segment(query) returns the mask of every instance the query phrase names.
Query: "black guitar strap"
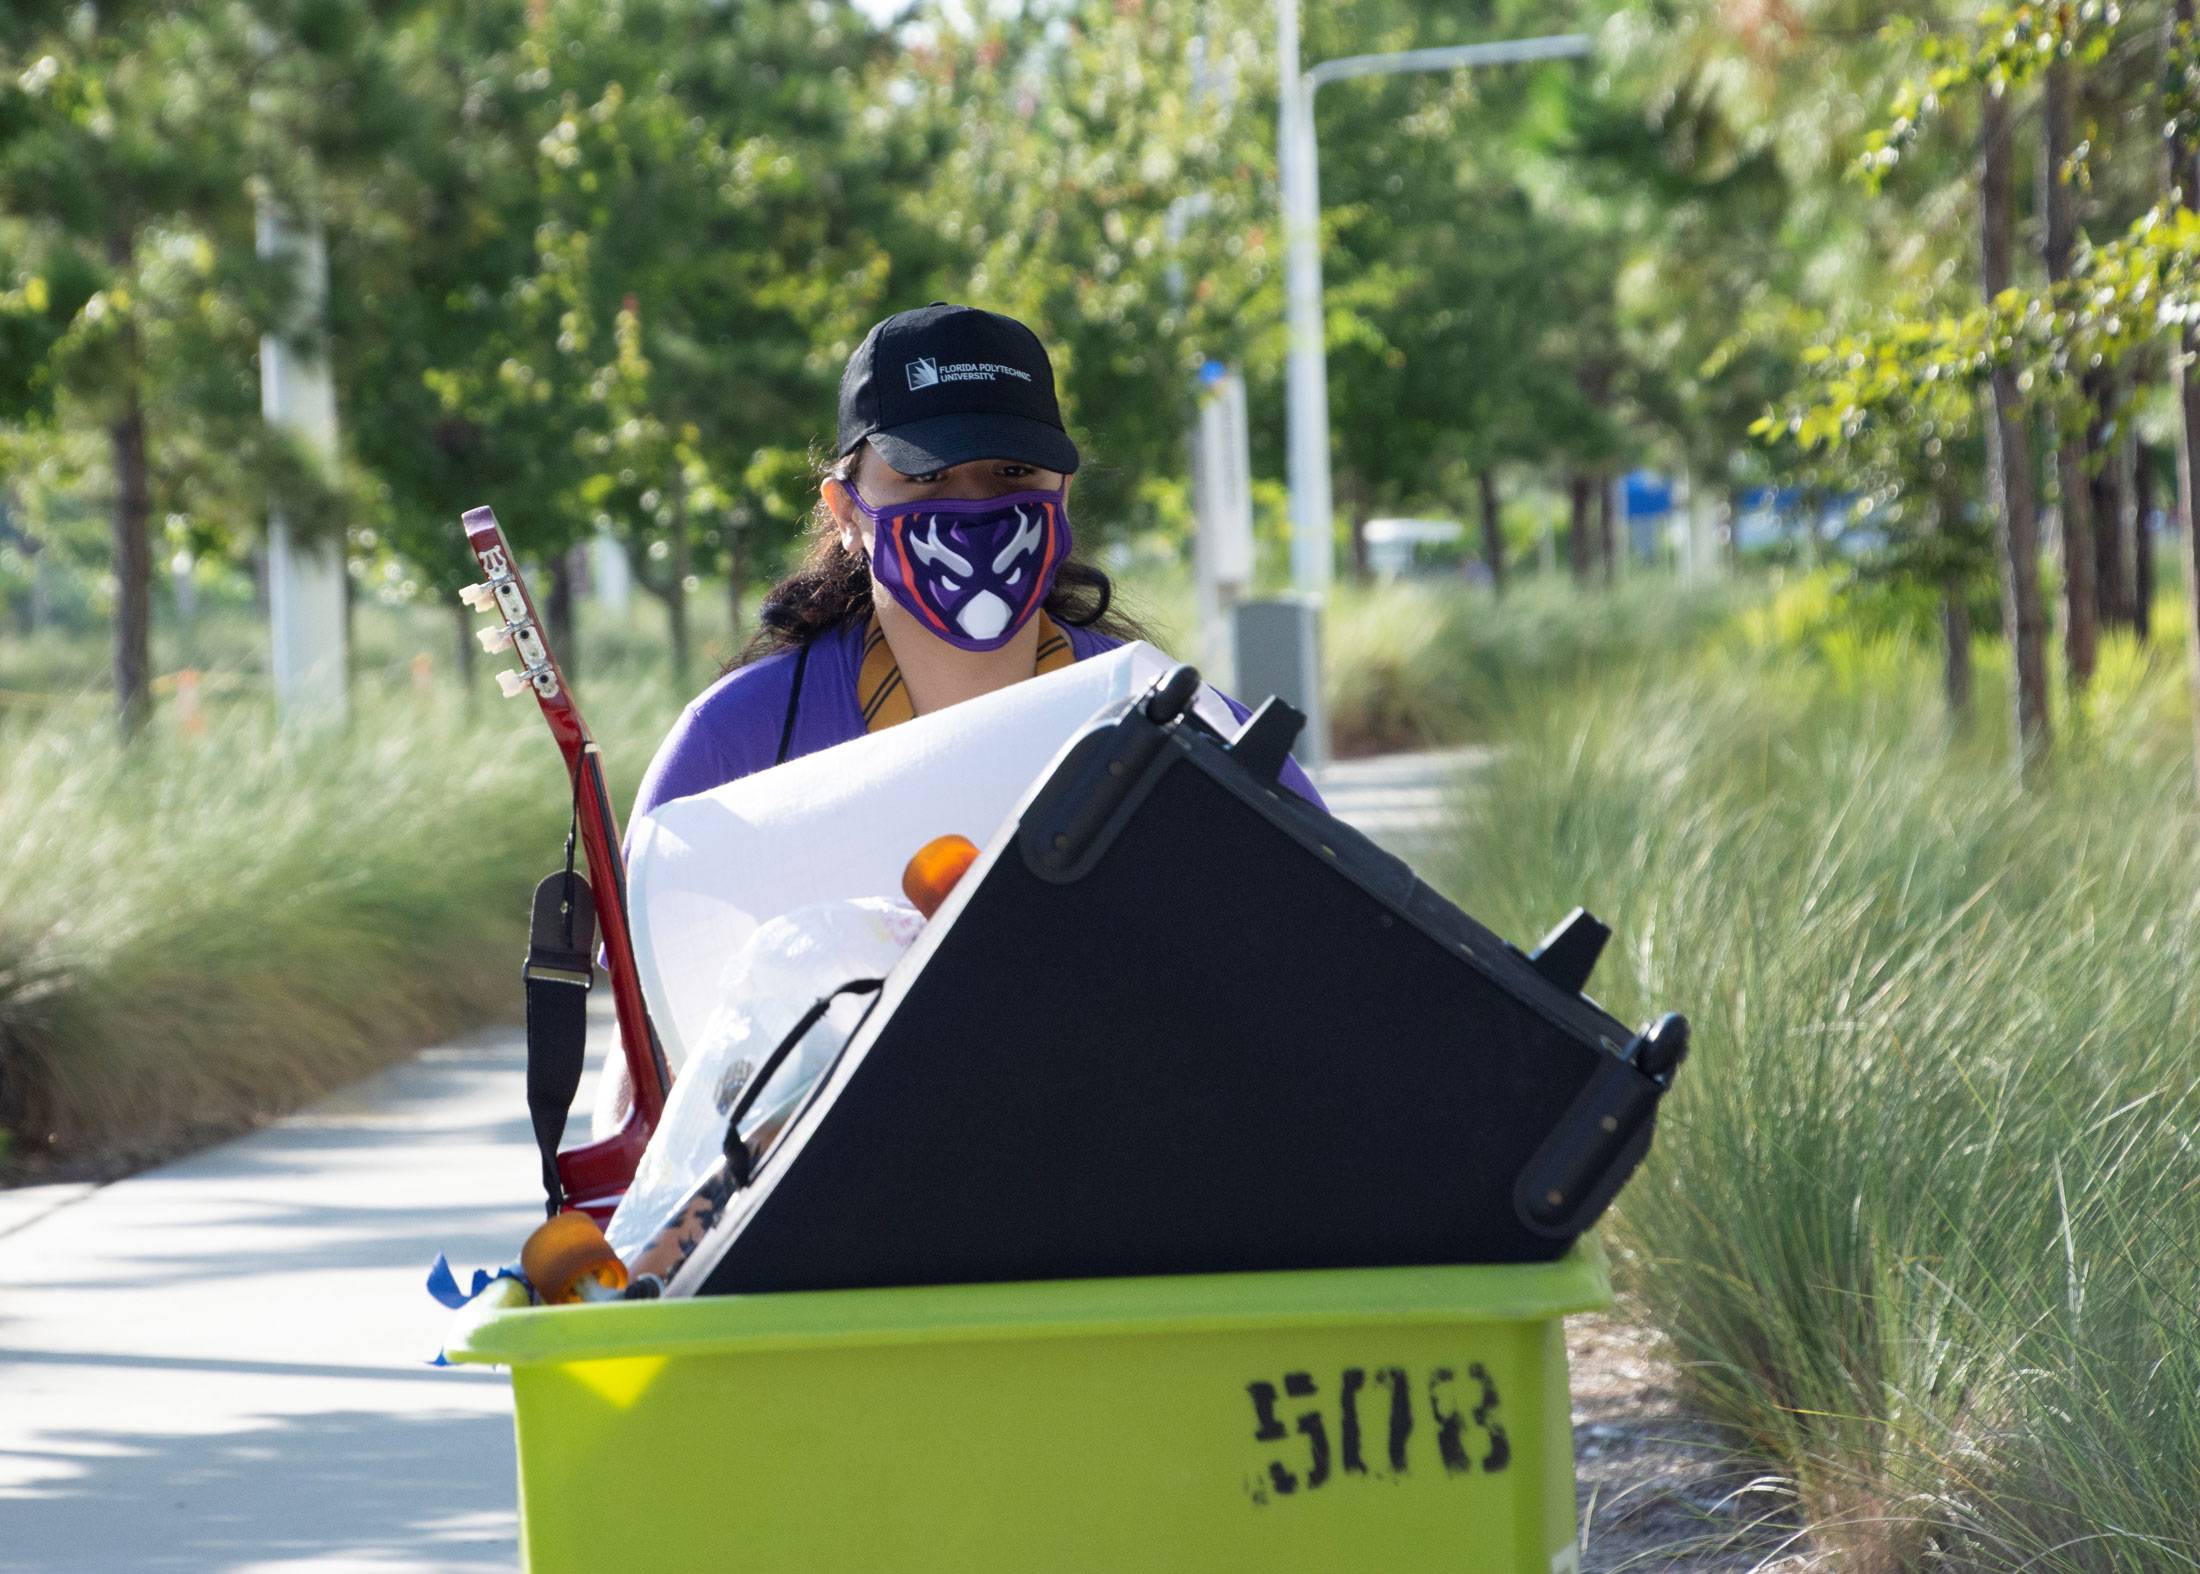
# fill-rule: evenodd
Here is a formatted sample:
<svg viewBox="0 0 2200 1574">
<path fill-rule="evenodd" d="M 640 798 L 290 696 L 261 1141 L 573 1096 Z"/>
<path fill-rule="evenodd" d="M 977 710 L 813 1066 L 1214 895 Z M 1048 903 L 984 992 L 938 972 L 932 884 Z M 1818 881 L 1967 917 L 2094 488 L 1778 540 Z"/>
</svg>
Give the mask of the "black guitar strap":
<svg viewBox="0 0 2200 1574">
<path fill-rule="evenodd" d="M 529 952 L 523 971 L 526 1004 L 527 1100 L 540 1158 L 547 1213 L 555 1215 L 565 1203 L 556 1157 L 585 1068 L 586 1002 L 593 978 L 596 920 L 592 889 L 574 865 L 581 780 L 576 772 L 573 827 L 569 829 L 564 870 L 546 877 L 537 887 L 533 900 Z M 805 641 L 797 655 L 775 763 L 788 758 L 811 646 Z"/>
<path fill-rule="evenodd" d="M 596 923 L 592 889 L 574 865 L 580 783 L 576 773 L 573 826 L 569 830 L 564 869 L 542 879 L 533 896 L 528 957 L 523 968 L 527 1051 L 526 1089 L 529 1112 L 538 1147 L 548 1215 L 556 1215 L 565 1203 L 556 1158 L 585 1064 L 587 994 L 592 986 Z"/>
<path fill-rule="evenodd" d="M 774 764 L 785 763 L 788 757 L 806 669 L 812 642 L 806 640 L 799 648 L 793 674 L 778 747 Z"/>
</svg>

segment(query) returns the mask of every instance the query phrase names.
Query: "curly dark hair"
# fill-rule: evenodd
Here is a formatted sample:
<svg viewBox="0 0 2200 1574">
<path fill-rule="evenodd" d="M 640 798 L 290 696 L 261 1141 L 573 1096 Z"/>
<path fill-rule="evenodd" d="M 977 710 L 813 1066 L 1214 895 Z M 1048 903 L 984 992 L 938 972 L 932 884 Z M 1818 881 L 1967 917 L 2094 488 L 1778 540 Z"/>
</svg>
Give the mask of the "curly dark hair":
<svg viewBox="0 0 2200 1574">
<path fill-rule="evenodd" d="M 762 604 L 758 629 L 727 669 L 731 670 L 780 651 L 796 648 L 829 631 L 868 620 L 873 604 L 871 578 L 866 558 L 843 547 L 836 520 L 821 497 L 811 516 L 809 548 L 798 568 L 771 587 Z M 1136 620 L 1113 606 L 1114 588 L 1110 576 L 1096 566 L 1071 558 L 1062 564 L 1043 607 L 1058 623 L 1090 628 L 1119 640 L 1151 640 L 1152 636 Z M 815 461 L 815 482 L 852 480 L 866 445 L 861 444 L 837 459 L 820 454 Z"/>
</svg>

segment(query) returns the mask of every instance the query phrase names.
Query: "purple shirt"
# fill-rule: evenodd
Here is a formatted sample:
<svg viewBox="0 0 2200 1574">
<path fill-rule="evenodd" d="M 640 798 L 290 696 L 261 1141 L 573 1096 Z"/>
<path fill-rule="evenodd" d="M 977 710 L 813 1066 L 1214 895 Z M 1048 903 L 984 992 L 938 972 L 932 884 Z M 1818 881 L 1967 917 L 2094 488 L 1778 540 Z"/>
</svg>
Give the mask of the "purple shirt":
<svg viewBox="0 0 2200 1574">
<path fill-rule="evenodd" d="M 776 764 L 798 653 L 787 649 L 724 674 L 686 707 L 656 754 L 639 788 L 634 811 L 635 820 L 667 801 L 700 793 Z M 785 757 L 792 759 L 863 736 L 867 730 L 857 702 L 857 675 L 866 624 L 856 622 L 822 634 L 812 642 Z M 1116 647 L 1121 641 L 1088 629 L 1063 624 L 1075 658 L 1081 661 Z M 1280 781 L 1317 807 L 1323 802 L 1295 758 L 1286 760 Z M 1241 724 L 1249 712 L 1233 698 L 1222 697 Z"/>
</svg>

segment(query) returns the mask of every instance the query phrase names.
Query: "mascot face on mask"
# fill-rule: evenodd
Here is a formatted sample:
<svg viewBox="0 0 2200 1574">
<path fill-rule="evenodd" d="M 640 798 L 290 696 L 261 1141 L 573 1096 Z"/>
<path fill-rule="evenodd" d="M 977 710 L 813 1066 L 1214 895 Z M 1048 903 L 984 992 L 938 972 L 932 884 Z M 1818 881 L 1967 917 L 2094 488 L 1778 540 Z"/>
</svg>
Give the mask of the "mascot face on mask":
<svg viewBox="0 0 2200 1574">
<path fill-rule="evenodd" d="M 1020 491 L 988 498 L 929 498 L 872 506 L 850 482 L 842 484 L 852 504 L 871 522 L 870 561 L 872 576 L 926 631 L 962 649 L 977 652 L 997 650 L 1008 643 L 1039 611 L 1072 544 L 1064 489 Z"/>
</svg>

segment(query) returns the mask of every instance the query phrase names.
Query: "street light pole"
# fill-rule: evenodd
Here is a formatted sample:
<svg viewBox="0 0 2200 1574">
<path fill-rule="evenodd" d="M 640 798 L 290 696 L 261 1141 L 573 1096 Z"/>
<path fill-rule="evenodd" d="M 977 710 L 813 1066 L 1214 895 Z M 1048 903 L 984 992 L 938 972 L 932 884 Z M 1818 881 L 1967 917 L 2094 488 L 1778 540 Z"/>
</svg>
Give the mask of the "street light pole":
<svg viewBox="0 0 2200 1574">
<path fill-rule="evenodd" d="M 1318 175 L 1312 115 L 1312 90 L 1301 75 L 1298 0 L 1278 0 L 1279 102 L 1279 164 L 1285 229 L 1287 309 L 1290 349 L 1287 367 L 1288 476 L 1291 507 L 1293 584 L 1298 590 L 1321 597 L 1332 579 L 1331 494 L 1320 260 Z"/>
<path fill-rule="evenodd" d="M 272 679 L 278 720 L 288 730 L 343 721 L 347 703 L 346 630 L 346 571 L 343 547 L 336 540 L 300 541 L 278 505 L 267 522 Z M 299 293 L 299 318 L 261 336 L 262 417 L 272 426 L 287 429 L 333 474 L 337 450 L 335 389 L 324 349 L 302 343 L 293 333 L 302 323 L 317 332 L 325 320 L 327 265 L 325 243 L 318 222 L 302 223 L 271 194 L 262 194 L 257 208 L 257 252 L 264 258 L 285 259 Z"/>
<path fill-rule="evenodd" d="M 1591 50 L 1588 36 L 1575 34 L 1347 57 L 1322 63 L 1301 74 L 1297 0 L 1278 0 L 1279 160 L 1287 251 L 1286 276 L 1290 344 L 1287 374 L 1287 412 L 1293 580 L 1298 591 L 1324 597 L 1333 578 L 1332 499 L 1319 236 L 1318 158 L 1314 116 L 1315 93 L 1326 83 L 1359 76 L 1447 70 L 1583 56 Z"/>
</svg>

